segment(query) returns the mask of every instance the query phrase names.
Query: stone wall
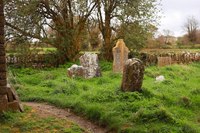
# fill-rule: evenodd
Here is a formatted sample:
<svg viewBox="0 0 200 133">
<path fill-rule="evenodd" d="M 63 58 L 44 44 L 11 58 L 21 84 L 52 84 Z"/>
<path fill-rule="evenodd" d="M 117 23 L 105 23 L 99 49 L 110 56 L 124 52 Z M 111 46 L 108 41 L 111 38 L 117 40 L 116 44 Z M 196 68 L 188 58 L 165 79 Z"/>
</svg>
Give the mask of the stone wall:
<svg viewBox="0 0 200 133">
<path fill-rule="evenodd" d="M 185 52 L 183 53 L 171 53 L 159 54 L 155 54 L 141 53 L 139 54 L 139 58 L 143 61 L 146 66 L 151 65 L 157 65 L 158 63 L 158 58 L 163 57 L 167 58 L 171 58 L 171 64 L 187 64 L 193 62 L 200 62 L 200 52 L 194 53 Z"/>
<path fill-rule="evenodd" d="M 10 54 L 12 55 L 7 55 L 6 57 L 6 61 L 8 65 L 13 65 L 18 67 L 18 66 L 38 68 L 51 67 L 55 67 L 59 66 L 59 63 L 60 65 L 58 58 L 59 60 L 58 55 L 54 54 L 33 54 L 25 56 L 23 55 L 17 54 L 19 55 L 14 55 Z"/>
</svg>

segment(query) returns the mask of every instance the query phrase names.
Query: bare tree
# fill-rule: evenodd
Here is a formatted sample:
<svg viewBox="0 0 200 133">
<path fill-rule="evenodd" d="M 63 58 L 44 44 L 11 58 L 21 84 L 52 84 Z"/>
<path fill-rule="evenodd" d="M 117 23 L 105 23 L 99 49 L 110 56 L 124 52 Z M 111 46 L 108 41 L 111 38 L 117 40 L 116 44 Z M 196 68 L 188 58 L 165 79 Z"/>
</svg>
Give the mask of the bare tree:
<svg viewBox="0 0 200 133">
<path fill-rule="evenodd" d="M 170 37 L 174 36 L 173 35 L 173 32 L 167 29 L 165 29 L 163 30 L 164 38 L 165 38 L 164 41 L 165 44 L 170 44 Z"/>
<path fill-rule="evenodd" d="M 195 43 L 197 40 L 197 32 L 199 24 L 198 20 L 193 16 L 189 16 L 191 17 L 188 17 L 184 25 L 184 28 L 187 32 L 189 41 L 193 43 Z"/>
</svg>

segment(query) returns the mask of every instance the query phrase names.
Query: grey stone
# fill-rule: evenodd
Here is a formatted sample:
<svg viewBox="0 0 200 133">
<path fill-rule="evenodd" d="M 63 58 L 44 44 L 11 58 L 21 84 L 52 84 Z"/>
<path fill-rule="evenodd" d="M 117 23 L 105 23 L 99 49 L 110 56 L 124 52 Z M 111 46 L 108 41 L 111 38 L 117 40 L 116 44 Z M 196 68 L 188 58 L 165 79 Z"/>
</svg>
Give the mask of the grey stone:
<svg viewBox="0 0 200 133">
<path fill-rule="evenodd" d="M 136 58 L 131 58 L 133 59 L 128 59 L 125 64 L 123 72 L 123 77 L 122 81 L 121 88 L 123 91 L 141 91 L 142 89 L 141 90 L 143 80 L 144 72 L 144 66 L 141 60 L 140 60 Z"/>
<path fill-rule="evenodd" d="M 86 53 L 79 58 L 81 66 L 83 66 L 85 70 L 85 74 L 84 72 L 85 76 L 83 77 L 88 78 L 99 77 L 101 76 L 101 72 L 98 61 L 98 57 L 97 54 L 91 53 Z"/>
<path fill-rule="evenodd" d="M 156 82 L 161 82 L 165 80 L 165 77 L 162 75 L 156 77 Z"/>
<path fill-rule="evenodd" d="M 68 71 L 68 76 L 73 78 L 74 77 L 85 77 L 85 68 L 83 66 L 79 66 L 75 64 L 73 65 L 69 68 L 68 67 L 67 73 Z"/>
</svg>

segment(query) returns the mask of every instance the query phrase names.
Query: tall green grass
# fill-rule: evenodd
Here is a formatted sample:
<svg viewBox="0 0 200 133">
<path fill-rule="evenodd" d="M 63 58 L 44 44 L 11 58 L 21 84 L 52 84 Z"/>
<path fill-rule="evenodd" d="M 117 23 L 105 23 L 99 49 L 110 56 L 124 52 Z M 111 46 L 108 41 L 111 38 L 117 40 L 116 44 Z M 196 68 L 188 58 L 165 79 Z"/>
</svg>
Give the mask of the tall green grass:
<svg viewBox="0 0 200 133">
<path fill-rule="evenodd" d="M 71 108 L 74 112 L 95 122 L 100 125 L 108 127 L 111 131 L 120 132 L 140 133 L 145 132 L 157 132 L 168 133 L 172 132 L 189 133 L 196 133 L 200 132 L 200 64 L 196 63 L 188 65 L 174 65 L 161 68 L 154 66 L 146 68 L 143 84 L 143 90 L 141 93 L 135 92 L 121 92 L 120 87 L 122 76 L 121 74 L 116 74 L 112 72 L 112 64 L 107 62 L 101 62 L 101 66 L 103 73 L 102 77 L 90 79 L 76 78 L 71 79 L 66 76 L 67 69 L 70 65 L 67 64 L 59 68 L 42 70 L 38 70 L 27 68 L 22 69 L 10 68 L 10 72 L 14 74 L 10 78 L 17 91 L 20 96 L 21 100 L 26 101 L 49 102 L 50 103 L 63 108 Z M 155 77 L 159 75 L 164 75 L 166 81 L 160 82 L 155 82 Z"/>
</svg>

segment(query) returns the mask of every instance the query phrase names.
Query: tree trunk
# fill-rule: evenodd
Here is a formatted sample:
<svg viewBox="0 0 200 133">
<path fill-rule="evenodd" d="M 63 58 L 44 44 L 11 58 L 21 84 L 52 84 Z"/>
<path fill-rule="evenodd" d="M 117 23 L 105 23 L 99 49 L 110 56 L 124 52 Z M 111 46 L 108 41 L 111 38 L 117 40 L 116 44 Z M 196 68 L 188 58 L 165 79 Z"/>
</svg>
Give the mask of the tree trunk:
<svg viewBox="0 0 200 133">
<path fill-rule="evenodd" d="M 6 86 L 7 84 L 6 67 L 5 53 L 4 44 L 4 21 L 3 6 L 3 0 L 0 0 L 0 86 L 1 88 Z"/>
<path fill-rule="evenodd" d="M 7 93 L 7 83 L 6 66 L 5 54 L 4 43 L 4 21 L 3 4 L 3 0 L 0 0 L 0 113 L 3 109 L 4 111 L 7 107 L 7 103 L 6 96 L 5 96 Z"/>
<path fill-rule="evenodd" d="M 107 61 L 111 61 L 113 59 L 112 52 L 111 36 L 111 28 L 110 24 L 111 22 L 111 18 L 109 13 L 106 13 L 105 20 L 104 35 L 104 57 Z"/>
<path fill-rule="evenodd" d="M 9 109 L 15 110 L 19 110 L 23 111 L 23 107 L 20 105 L 18 97 L 14 89 L 8 87 L 7 83 L 6 60 L 4 44 L 4 13 L 3 8 L 4 10 L 3 0 L 0 0 L 0 112 L 5 111 Z"/>
</svg>

